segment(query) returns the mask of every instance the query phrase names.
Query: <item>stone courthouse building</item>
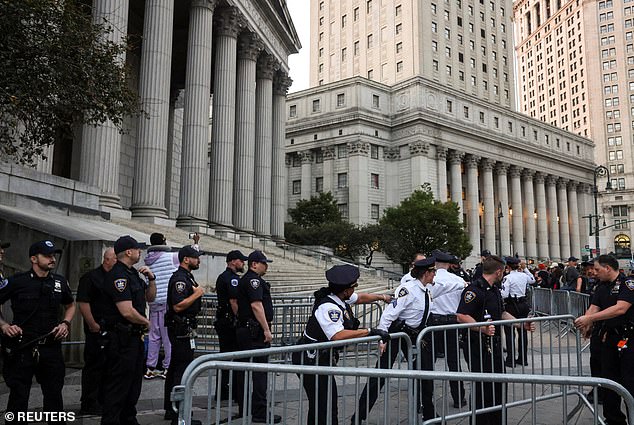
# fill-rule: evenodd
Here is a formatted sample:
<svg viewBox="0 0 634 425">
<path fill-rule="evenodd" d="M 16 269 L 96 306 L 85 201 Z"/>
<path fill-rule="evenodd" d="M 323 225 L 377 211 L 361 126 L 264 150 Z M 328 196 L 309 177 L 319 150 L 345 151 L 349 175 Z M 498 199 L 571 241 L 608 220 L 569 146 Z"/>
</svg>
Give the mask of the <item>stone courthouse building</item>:
<svg viewBox="0 0 634 425">
<path fill-rule="evenodd" d="M 286 170 L 284 161 L 285 97 L 291 82 L 288 76 L 288 56 L 299 51 L 300 44 L 284 0 L 93 0 L 93 19 L 113 28 L 108 37 L 117 42 L 130 36 L 137 47 L 121 58 L 132 70 L 130 83 L 138 92 L 146 115 L 126 118 L 123 135 L 110 123 L 78 129 L 73 144 L 50 147 L 47 160 L 38 162 L 36 171 L 19 166 L 3 164 L 0 168 L 0 193 L 12 193 L 45 201 L 158 223 L 172 223 L 193 228 L 210 225 L 221 231 L 234 228 L 263 235 L 282 237 L 286 205 Z"/>
</svg>

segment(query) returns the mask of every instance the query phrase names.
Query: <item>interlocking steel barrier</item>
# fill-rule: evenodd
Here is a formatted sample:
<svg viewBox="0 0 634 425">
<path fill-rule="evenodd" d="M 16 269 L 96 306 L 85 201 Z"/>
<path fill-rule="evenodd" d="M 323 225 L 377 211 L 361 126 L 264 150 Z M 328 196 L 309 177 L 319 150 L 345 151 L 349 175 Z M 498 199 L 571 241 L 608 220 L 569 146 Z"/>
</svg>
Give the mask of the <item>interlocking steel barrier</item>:
<svg viewBox="0 0 634 425">
<path fill-rule="evenodd" d="M 536 287 L 531 289 L 532 295 L 532 310 L 536 316 L 550 316 L 552 313 L 552 290 L 547 288 L 542 288 Z"/>
</svg>

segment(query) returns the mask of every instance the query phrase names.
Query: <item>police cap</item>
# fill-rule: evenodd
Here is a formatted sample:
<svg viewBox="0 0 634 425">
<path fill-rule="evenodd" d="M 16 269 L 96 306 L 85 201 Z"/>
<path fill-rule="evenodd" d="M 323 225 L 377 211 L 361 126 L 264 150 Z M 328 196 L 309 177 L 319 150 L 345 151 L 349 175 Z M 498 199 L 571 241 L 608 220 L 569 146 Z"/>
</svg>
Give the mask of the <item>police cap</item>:
<svg viewBox="0 0 634 425">
<path fill-rule="evenodd" d="M 573 256 L 572 256 L 570 257 L 569 257 L 567 261 L 570 262 L 577 262 L 579 259 Z"/>
<path fill-rule="evenodd" d="M 504 257 L 504 260 L 507 265 L 516 265 L 520 263 L 520 259 L 516 257 L 512 256 L 506 256 L 508 257 Z"/>
<path fill-rule="evenodd" d="M 55 247 L 52 241 L 48 240 L 44 240 L 35 243 L 30 246 L 29 251 L 29 256 L 32 256 L 40 254 L 44 255 L 57 254 L 62 252 L 62 250 Z"/>
<path fill-rule="evenodd" d="M 145 243 L 140 243 L 130 235 L 124 235 L 117 239 L 114 244 L 114 248 L 115 254 L 118 254 L 125 251 L 129 249 L 142 249 L 146 247 Z"/>
<path fill-rule="evenodd" d="M 462 261 L 460 257 L 453 255 L 455 256 L 452 256 L 451 264 L 460 265 L 461 260 Z"/>
<path fill-rule="evenodd" d="M 188 257 L 191 258 L 198 258 L 199 256 L 204 254 L 203 252 L 196 249 L 190 245 L 186 245 L 181 248 L 178 253 L 178 257 L 180 262 L 183 262 L 184 258 Z"/>
<path fill-rule="evenodd" d="M 454 256 L 446 252 L 444 252 L 440 250 L 436 250 L 432 251 L 432 257 L 435 257 L 436 262 L 449 263 L 453 261 L 454 257 Z"/>
<path fill-rule="evenodd" d="M 269 263 L 273 261 L 268 259 L 267 258 L 262 251 L 258 250 L 256 250 L 249 254 L 248 259 L 249 263 L 250 262 Z"/>
<path fill-rule="evenodd" d="M 233 260 L 239 259 L 243 261 L 247 261 L 248 257 L 246 256 L 238 250 L 232 250 L 227 254 L 226 258 L 226 262 L 229 262 Z"/>
<path fill-rule="evenodd" d="M 437 262 L 436 257 L 432 256 L 427 258 L 419 260 L 414 263 L 414 267 L 418 269 L 422 269 L 425 270 L 434 267 L 436 260 Z"/>
<path fill-rule="evenodd" d="M 325 276 L 329 284 L 329 288 L 336 293 L 355 286 L 359 278 L 360 274 L 359 270 L 357 267 L 350 265 L 335 265 L 325 272 Z"/>
<path fill-rule="evenodd" d="M 2 242 L 0 239 L 0 248 L 4 249 L 10 247 L 11 244 L 8 242 Z"/>
<path fill-rule="evenodd" d="M 489 257 L 491 256 L 491 252 L 488 250 L 486 249 L 481 252 L 481 257 Z"/>
</svg>

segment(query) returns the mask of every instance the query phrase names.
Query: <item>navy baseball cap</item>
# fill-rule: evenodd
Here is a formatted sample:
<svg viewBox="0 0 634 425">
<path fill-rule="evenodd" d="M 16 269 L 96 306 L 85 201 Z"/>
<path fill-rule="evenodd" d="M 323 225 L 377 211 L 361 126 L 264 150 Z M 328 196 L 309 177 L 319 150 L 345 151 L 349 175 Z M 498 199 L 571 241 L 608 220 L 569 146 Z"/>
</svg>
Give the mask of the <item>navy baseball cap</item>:
<svg viewBox="0 0 634 425">
<path fill-rule="evenodd" d="M 481 257 L 487 257 L 491 256 L 491 252 L 488 250 L 486 249 L 481 252 Z"/>
<path fill-rule="evenodd" d="M 577 262 L 579 259 L 573 256 L 572 256 L 570 257 L 569 257 L 567 261 L 569 262 L 573 261 L 571 262 Z"/>
<path fill-rule="evenodd" d="M 181 248 L 178 253 L 178 257 L 180 262 L 181 262 L 187 257 L 193 258 L 197 258 L 204 254 L 205 253 L 196 249 L 190 245 L 186 245 Z"/>
<path fill-rule="evenodd" d="M 435 258 L 436 262 L 446 263 L 450 263 L 454 260 L 454 256 L 448 253 L 444 252 L 440 250 L 435 250 L 430 254 Z"/>
<path fill-rule="evenodd" d="M 239 259 L 243 261 L 246 261 L 250 258 L 246 256 L 240 251 L 238 250 L 232 250 L 227 254 L 226 258 L 226 262 L 229 262 L 233 260 Z"/>
<path fill-rule="evenodd" d="M 506 256 L 508 257 L 504 257 L 504 262 L 507 264 L 511 265 L 515 265 L 520 263 L 520 259 L 516 257 L 510 256 Z"/>
<path fill-rule="evenodd" d="M 146 245 L 139 242 L 130 235 L 125 235 L 117 239 L 114 244 L 114 248 L 115 254 L 118 254 L 125 251 L 129 249 L 142 249 L 146 247 Z"/>
<path fill-rule="evenodd" d="M 271 263 L 273 261 L 268 259 L 267 258 L 262 251 L 256 250 L 249 254 L 248 259 L 249 263 L 250 262 Z"/>
<path fill-rule="evenodd" d="M 48 240 L 44 240 L 35 243 L 30 246 L 29 251 L 29 256 L 32 256 L 40 254 L 44 255 L 48 255 L 52 254 L 61 253 L 63 250 L 56 248 L 52 241 Z"/>
<path fill-rule="evenodd" d="M 360 275 L 359 269 L 357 267 L 350 265 L 335 265 L 325 272 L 325 276 L 331 289 L 336 291 L 340 291 L 354 286 L 358 280 Z"/>
<path fill-rule="evenodd" d="M 424 270 L 431 268 L 435 266 L 436 258 L 433 256 L 427 258 L 419 260 L 414 263 L 414 267 L 420 269 L 426 269 Z"/>
<path fill-rule="evenodd" d="M 0 239 L 0 248 L 4 249 L 10 247 L 11 244 L 8 242 L 2 242 Z"/>
</svg>

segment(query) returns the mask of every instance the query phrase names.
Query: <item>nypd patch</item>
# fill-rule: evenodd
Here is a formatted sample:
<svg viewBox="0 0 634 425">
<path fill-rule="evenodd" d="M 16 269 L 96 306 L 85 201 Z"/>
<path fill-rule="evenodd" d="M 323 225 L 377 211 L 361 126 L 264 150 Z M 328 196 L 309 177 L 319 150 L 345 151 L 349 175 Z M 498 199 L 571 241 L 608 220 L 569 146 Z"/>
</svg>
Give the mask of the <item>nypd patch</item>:
<svg viewBox="0 0 634 425">
<path fill-rule="evenodd" d="M 251 279 L 250 282 L 251 287 L 254 289 L 258 289 L 260 285 L 260 281 L 257 279 Z"/>
<path fill-rule="evenodd" d="M 184 292 L 186 287 L 185 282 L 179 281 L 181 282 L 176 282 L 175 287 L 175 288 L 178 293 L 182 293 Z"/>
<path fill-rule="evenodd" d="M 230 286 L 237 287 L 239 283 L 240 282 L 236 279 L 232 279 L 230 283 L 232 285 Z"/>
<path fill-rule="evenodd" d="M 57 280 L 55 280 L 54 283 L 54 292 L 61 292 L 61 281 Z"/>
<path fill-rule="evenodd" d="M 634 280 L 630 279 L 629 279 L 625 281 L 625 284 L 629 290 L 634 290 Z"/>
<path fill-rule="evenodd" d="M 464 295 L 464 299 L 467 304 L 474 300 L 476 298 L 476 294 L 472 291 L 466 291 Z"/>
<path fill-rule="evenodd" d="M 44 242 L 46 246 L 50 248 L 54 247 L 53 243 L 52 242 L 47 240 L 47 241 Z"/>
<path fill-rule="evenodd" d="M 114 281 L 114 286 L 117 291 L 122 292 L 126 289 L 127 285 L 127 279 L 123 278 L 122 279 L 118 279 Z"/>
<path fill-rule="evenodd" d="M 396 299 L 393 299 L 391 303 L 394 308 L 398 307 L 397 306 L 398 298 L 394 298 Z"/>
<path fill-rule="evenodd" d="M 409 294 L 408 290 L 404 287 L 400 289 L 397 296 L 400 298 L 401 297 L 403 297 Z"/>
<path fill-rule="evenodd" d="M 5 288 L 8 284 L 9 283 L 8 279 L 5 278 L 5 279 L 0 280 L 0 289 L 1 289 Z"/>
<path fill-rule="evenodd" d="M 341 311 L 339 310 L 332 309 L 328 310 L 328 315 L 331 321 L 333 322 L 337 322 L 339 321 L 341 316 Z"/>
</svg>

